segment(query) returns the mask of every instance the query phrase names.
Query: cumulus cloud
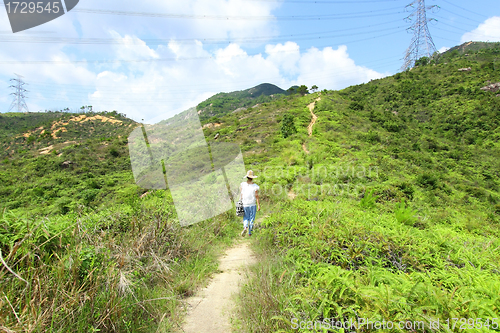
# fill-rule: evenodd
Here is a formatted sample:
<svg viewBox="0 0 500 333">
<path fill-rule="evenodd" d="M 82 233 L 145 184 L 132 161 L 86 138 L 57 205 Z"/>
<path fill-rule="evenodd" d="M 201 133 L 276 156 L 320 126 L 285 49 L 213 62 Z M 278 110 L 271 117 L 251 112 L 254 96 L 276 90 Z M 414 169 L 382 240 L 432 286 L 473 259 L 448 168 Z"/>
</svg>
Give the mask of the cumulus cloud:
<svg viewBox="0 0 500 333">
<path fill-rule="evenodd" d="M 151 61 L 140 74 L 130 70 L 124 74 L 107 71 L 100 73 L 97 77 L 97 89 L 91 96 L 92 105 L 97 109 L 118 110 L 137 120 L 144 119 L 153 122 L 168 118 L 179 112 L 195 105 L 219 91 L 230 91 L 246 89 L 264 82 L 270 82 L 278 85 L 285 89 L 293 85 L 305 84 L 309 86 L 316 85 L 321 88 L 340 89 L 350 85 L 361 83 L 387 75 L 356 64 L 349 56 L 346 45 L 335 49 L 328 47 L 323 49 L 311 48 L 302 53 L 298 45 L 292 42 L 265 46 L 265 54 L 250 55 L 237 44 L 231 44 L 224 48 L 217 49 L 212 53 L 205 50 L 201 42 L 195 45 L 180 45 L 172 41 L 164 48 L 174 53 L 178 60 L 194 54 L 200 56 L 195 60 L 180 60 L 169 63 Z M 155 50 L 145 50 L 145 54 L 157 54 Z"/>
<path fill-rule="evenodd" d="M 449 50 L 451 48 L 445 46 L 441 47 L 438 51 L 439 53 L 443 53 Z"/>
<path fill-rule="evenodd" d="M 168 35 L 174 38 L 187 38 L 195 36 L 218 38 L 243 38 L 257 36 L 277 32 L 277 25 L 271 12 L 282 5 L 279 1 L 217 0 L 146 0 L 136 2 L 132 1 L 124 2 L 120 0 L 86 0 L 78 5 L 71 13 L 58 19 L 60 24 L 71 25 L 71 20 L 76 20 L 80 23 L 83 36 L 101 37 L 106 36 L 108 31 L 115 30 L 123 34 L 131 35 L 135 33 L 148 34 L 152 36 L 163 36 Z M 115 10 L 137 13 L 133 16 L 87 13 L 82 9 L 91 9 L 102 10 Z M 185 15 L 192 18 L 173 18 L 151 17 L 139 13 L 170 14 Z M 222 19 L 226 17 L 245 17 L 248 16 L 259 16 L 263 19 L 253 20 Z"/>
<path fill-rule="evenodd" d="M 470 32 L 465 33 L 461 38 L 461 43 L 472 41 L 483 41 L 496 42 L 500 41 L 500 16 L 493 16 L 495 17 L 488 18 L 485 22 L 481 24 L 475 29 Z"/>
<path fill-rule="evenodd" d="M 287 42 L 283 44 L 280 43 L 275 45 L 266 45 L 265 50 L 266 54 L 268 55 L 267 59 L 278 68 L 283 72 L 292 75 L 298 74 L 299 70 L 298 63 L 300 59 L 300 51 L 299 47 L 296 43 L 292 42 Z"/>
<path fill-rule="evenodd" d="M 347 52 L 347 46 L 343 45 L 334 50 L 332 47 L 327 47 L 322 50 L 312 47 L 306 53 L 302 55 L 299 61 L 300 74 L 296 81 L 297 84 L 316 85 L 321 88 L 336 89 L 340 89 L 352 85 L 370 81 L 372 79 L 378 79 L 389 74 L 383 74 L 362 66 L 356 65 L 353 59 L 350 58 Z"/>
</svg>

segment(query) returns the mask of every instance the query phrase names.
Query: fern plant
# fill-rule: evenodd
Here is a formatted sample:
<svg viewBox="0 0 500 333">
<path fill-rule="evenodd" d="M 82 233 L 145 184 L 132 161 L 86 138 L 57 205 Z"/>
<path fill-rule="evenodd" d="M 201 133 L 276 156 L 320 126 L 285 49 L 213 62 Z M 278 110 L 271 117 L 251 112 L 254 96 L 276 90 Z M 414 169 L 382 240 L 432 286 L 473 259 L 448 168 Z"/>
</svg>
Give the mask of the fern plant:
<svg viewBox="0 0 500 333">
<path fill-rule="evenodd" d="M 394 213 L 397 220 L 397 221 L 406 225 L 412 225 L 416 222 L 416 218 L 415 216 L 417 212 L 406 205 L 405 199 L 403 198 L 400 202 L 396 204 Z"/>
<path fill-rule="evenodd" d="M 371 208 L 375 207 L 375 203 L 378 198 L 379 197 L 373 194 L 373 190 L 371 190 L 365 192 L 363 197 L 360 202 L 360 206 L 363 208 Z"/>
</svg>

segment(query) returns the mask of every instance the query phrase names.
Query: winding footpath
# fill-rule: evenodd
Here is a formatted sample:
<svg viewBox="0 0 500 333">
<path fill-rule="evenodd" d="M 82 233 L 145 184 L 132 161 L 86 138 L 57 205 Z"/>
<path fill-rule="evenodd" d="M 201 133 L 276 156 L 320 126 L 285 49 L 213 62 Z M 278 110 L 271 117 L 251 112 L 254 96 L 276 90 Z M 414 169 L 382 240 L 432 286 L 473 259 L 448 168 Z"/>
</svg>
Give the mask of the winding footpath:
<svg viewBox="0 0 500 333">
<path fill-rule="evenodd" d="M 312 116 L 312 119 L 309 125 L 308 126 L 308 132 L 310 138 L 312 135 L 313 127 L 318 117 L 317 116 L 313 111 L 315 107 L 316 102 L 321 100 L 321 97 L 318 97 L 314 102 L 308 105 L 308 108 Z"/>
<path fill-rule="evenodd" d="M 313 127 L 316 122 L 318 118 L 316 114 L 314 114 L 313 110 L 314 110 L 316 102 L 321 100 L 321 97 L 318 97 L 316 100 L 308 105 L 308 108 L 311 114 L 312 118 L 310 123 L 307 128 L 309 137 L 312 137 Z M 303 150 L 308 154 L 309 154 L 309 152 L 306 147 L 305 143 L 303 143 L 302 146 Z"/>
<path fill-rule="evenodd" d="M 254 255 L 249 247 L 249 240 L 247 238 L 226 251 L 220 260 L 219 269 L 221 273 L 215 275 L 207 287 L 202 289 L 194 296 L 187 299 L 187 305 L 188 311 L 181 332 L 190 333 L 231 333 L 231 319 L 235 306 L 232 296 L 238 293 L 241 285 L 246 279 L 246 270 L 250 265 L 254 264 L 256 260 Z"/>
</svg>

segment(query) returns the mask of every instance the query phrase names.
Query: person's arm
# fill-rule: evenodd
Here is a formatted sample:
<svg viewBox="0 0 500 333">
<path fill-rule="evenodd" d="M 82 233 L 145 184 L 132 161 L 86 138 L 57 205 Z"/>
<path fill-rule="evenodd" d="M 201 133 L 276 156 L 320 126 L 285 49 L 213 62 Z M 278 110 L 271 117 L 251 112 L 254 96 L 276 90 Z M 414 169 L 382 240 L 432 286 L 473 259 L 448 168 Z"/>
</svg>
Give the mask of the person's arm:
<svg viewBox="0 0 500 333">
<path fill-rule="evenodd" d="M 240 193 L 240 200 L 242 200 L 242 188 L 241 184 L 239 189 Z"/>
<path fill-rule="evenodd" d="M 260 204 L 258 190 L 257 191 L 256 189 L 255 194 L 257 205 L 258 209 L 257 207 L 257 211 L 260 211 Z"/>
</svg>

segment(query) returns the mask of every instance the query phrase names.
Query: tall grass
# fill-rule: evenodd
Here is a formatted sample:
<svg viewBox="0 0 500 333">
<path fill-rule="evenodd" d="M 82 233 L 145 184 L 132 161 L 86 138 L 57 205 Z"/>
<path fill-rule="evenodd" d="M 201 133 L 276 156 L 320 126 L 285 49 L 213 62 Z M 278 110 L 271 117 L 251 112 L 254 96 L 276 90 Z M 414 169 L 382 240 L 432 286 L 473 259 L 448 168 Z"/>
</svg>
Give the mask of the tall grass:
<svg viewBox="0 0 500 333">
<path fill-rule="evenodd" d="M 269 252 L 272 245 L 268 243 L 273 238 L 265 237 L 259 237 L 254 243 L 259 263 L 251 267 L 251 277 L 248 282 L 242 288 L 239 294 L 238 303 L 238 310 L 240 321 L 240 330 L 246 332 L 276 332 L 290 327 L 287 320 L 279 320 L 289 307 L 291 302 L 290 297 L 293 293 L 296 282 L 294 278 L 294 274 L 290 274 L 294 269 L 293 265 L 288 264 L 284 262 L 282 257 L 274 253 Z"/>
<path fill-rule="evenodd" d="M 40 219 L 29 219 L 17 217 L 4 212 L 0 225 L 1 247 L 3 262 L 0 271 L 0 331 L 11 332 L 145 332 L 167 332 L 178 326 L 181 319 L 180 303 L 183 298 L 188 296 L 217 269 L 217 255 L 223 246 L 229 244 L 239 228 L 232 215 L 226 214 L 187 228 L 181 228 L 176 221 L 170 203 L 158 208 L 159 199 L 152 195 L 149 200 L 139 204 L 138 210 L 126 205 L 84 216 L 72 215 Z"/>
</svg>

